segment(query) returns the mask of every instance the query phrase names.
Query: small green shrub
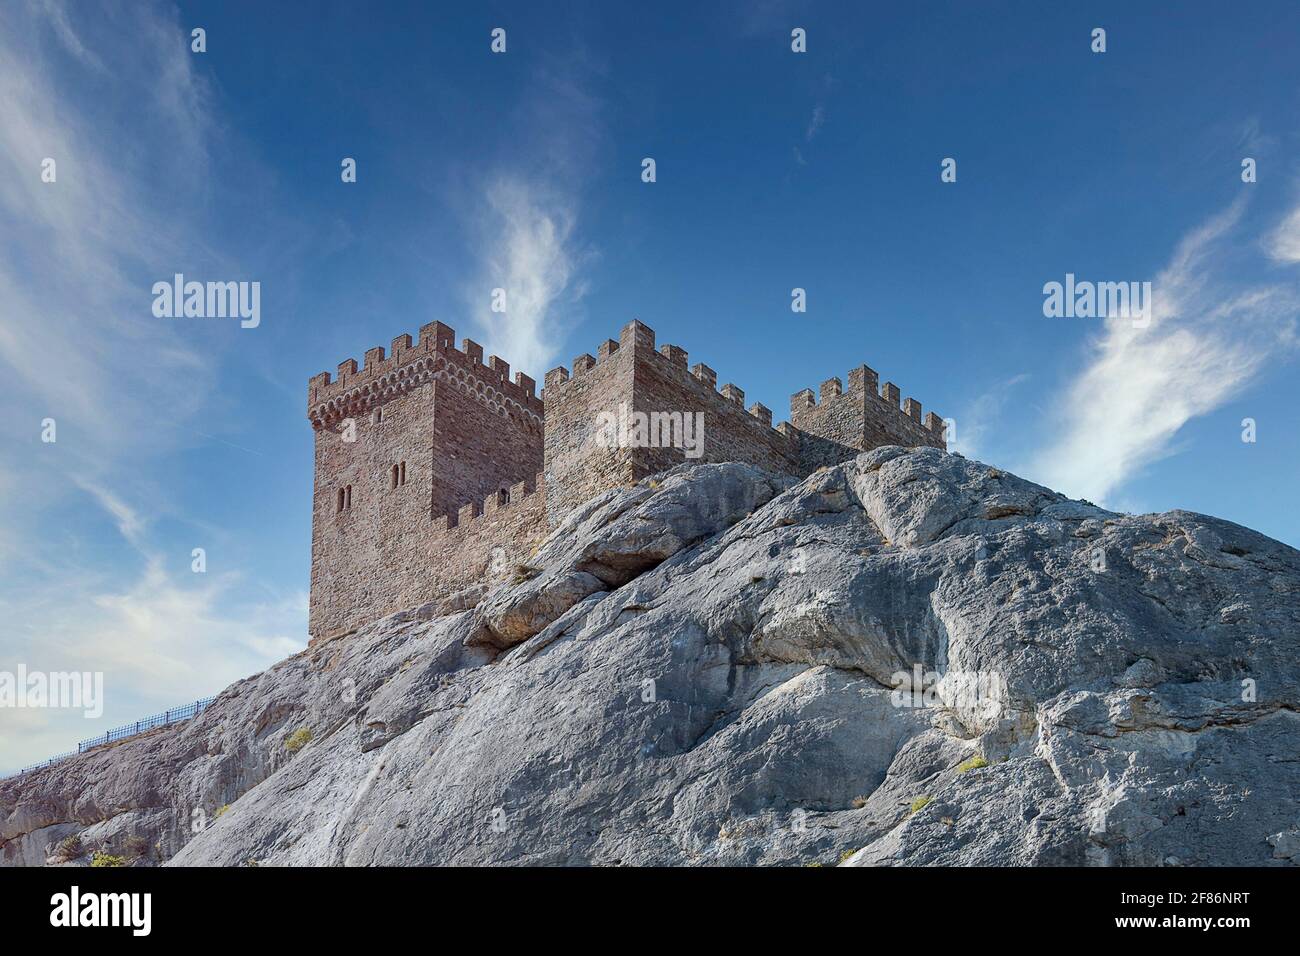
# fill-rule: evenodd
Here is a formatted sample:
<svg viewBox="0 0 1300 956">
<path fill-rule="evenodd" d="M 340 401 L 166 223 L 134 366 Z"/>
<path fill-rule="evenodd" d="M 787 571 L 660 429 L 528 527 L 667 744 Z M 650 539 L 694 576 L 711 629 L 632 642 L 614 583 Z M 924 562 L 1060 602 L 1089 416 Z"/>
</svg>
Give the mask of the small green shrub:
<svg viewBox="0 0 1300 956">
<path fill-rule="evenodd" d="M 220 807 L 215 811 L 214 815 L 214 819 L 220 818 L 224 814 L 229 811 L 230 807 L 229 803 Z M 288 745 L 286 741 L 286 746 Z"/>
<path fill-rule="evenodd" d="M 918 812 L 931 802 L 931 798 L 925 794 L 916 798 L 911 804 L 909 810 L 909 816 Z"/>
<path fill-rule="evenodd" d="M 841 853 L 839 859 L 839 863 L 843 863 L 858 851 L 854 849 L 848 849 Z"/>
<path fill-rule="evenodd" d="M 305 727 L 300 727 L 287 737 L 284 742 L 285 749 L 292 753 L 297 753 L 312 740 L 312 734 L 309 728 Z"/>
<path fill-rule="evenodd" d="M 956 769 L 957 774 L 963 774 L 969 771 L 989 766 L 989 762 L 986 758 L 980 755 L 976 755 L 961 763 Z"/>
<path fill-rule="evenodd" d="M 541 573 L 541 569 L 525 564 L 515 564 L 510 574 L 509 582 L 514 585 L 518 585 L 526 582 L 536 577 Z"/>
<path fill-rule="evenodd" d="M 83 851 L 83 847 L 81 839 L 79 835 L 73 834 L 60 841 L 57 846 L 53 855 L 57 858 L 64 861 L 74 859 L 82 855 Z"/>
<path fill-rule="evenodd" d="M 122 867 L 126 865 L 126 859 L 122 856 L 117 856 L 108 854 L 102 851 L 95 851 L 90 864 L 91 867 Z"/>
</svg>

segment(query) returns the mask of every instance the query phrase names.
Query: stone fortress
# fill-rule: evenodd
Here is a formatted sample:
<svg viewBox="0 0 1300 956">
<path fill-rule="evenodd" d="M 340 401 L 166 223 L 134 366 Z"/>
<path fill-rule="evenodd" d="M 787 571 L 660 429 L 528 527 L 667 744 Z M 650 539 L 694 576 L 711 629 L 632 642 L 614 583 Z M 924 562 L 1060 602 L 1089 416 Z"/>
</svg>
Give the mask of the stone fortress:
<svg viewBox="0 0 1300 956">
<path fill-rule="evenodd" d="M 312 642 L 346 634 L 389 613 L 441 598 L 522 563 L 575 506 L 611 487 L 630 484 L 683 463 L 738 461 L 801 478 L 881 445 L 946 447 L 943 420 L 932 411 L 922 419 L 921 405 L 888 382 L 880 390 L 876 372 L 863 365 L 849 371 L 847 390 L 838 377 L 792 395 L 790 420 L 773 428 L 771 411 L 758 402 L 745 409 L 743 391 L 733 383 L 717 388 L 715 371 L 702 363 L 688 369 L 687 351 L 671 344 L 655 348 L 655 331 L 637 320 L 589 353 L 547 373 L 540 399 L 533 380 L 494 355 L 484 364 L 482 346 L 466 338 L 457 350 L 454 330 L 438 321 L 421 327 L 418 343 L 407 334 L 365 353 L 363 368 L 352 358 L 339 365 L 336 379 L 322 371 L 308 381 L 308 416 L 315 431 L 315 449 L 309 630 Z M 681 448 L 600 442 L 600 419 L 620 411 L 657 416 L 702 413 L 703 446 L 691 457 Z"/>
</svg>

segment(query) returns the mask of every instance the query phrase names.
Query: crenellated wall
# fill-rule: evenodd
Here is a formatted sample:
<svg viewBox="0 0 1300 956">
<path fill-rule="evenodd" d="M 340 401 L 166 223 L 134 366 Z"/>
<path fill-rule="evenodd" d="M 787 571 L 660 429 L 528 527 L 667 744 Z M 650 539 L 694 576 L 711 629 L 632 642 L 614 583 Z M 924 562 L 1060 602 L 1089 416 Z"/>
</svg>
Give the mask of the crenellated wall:
<svg viewBox="0 0 1300 956">
<path fill-rule="evenodd" d="M 821 466 L 834 465 L 872 448 L 889 445 L 946 447 L 944 422 L 932 411 L 922 422 L 921 403 L 909 397 L 900 408 L 898 386 L 888 382 L 879 390 L 877 373 L 863 364 L 849 371 L 847 391 L 838 377 L 829 378 L 820 385 L 820 401 L 809 388 L 796 392 L 791 399 L 791 422 L 800 434 L 801 447 L 800 458 L 802 471 L 810 472 Z"/>
<path fill-rule="evenodd" d="M 463 339 L 463 349 L 455 349 L 455 330 L 439 321 L 421 326 L 418 341 L 413 343 L 409 334 L 394 338 L 387 358 L 381 345 L 365 351 L 363 367 L 358 368 L 355 358 L 338 364 L 337 377 L 332 380 L 329 372 L 318 373 L 308 381 L 308 414 L 314 425 L 345 415 L 361 401 L 388 394 L 413 384 L 410 380 L 451 365 L 472 376 L 485 394 L 513 414 L 530 413 L 539 420 L 544 410 L 541 401 L 535 394 L 535 380 L 517 371 L 513 383 L 509 379 L 509 364 L 493 355 L 484 365 L 482 347 L 468 338 Z"/>
<path fill-rule="evenodd" d="M 442 516 L 433 522 L 434 531 L 428 556 L 428 579 L 412 600 L 394 607 L 409 607 L 445 594 L 452 594 L 474 583 L 509 576 L 517 565 L 524 564 L 549 532 L 543 476 L 539 473 L 527 482 L 520 482 L 505 491 L 492 494 L 482 501 L 464 505 L 454 516 Z"/>
<path fill-rule="evenodd" d="M 572 508 L 603 490 L 632 482 L 635 470 L 633 450 L 624 448 L 599 449 L 594 440 L 599 413 L 617 407 L 620 400 L 626 401 L 631 394 L 633 371 L 633 351 L 621 349 L 620 343 L 608 340 L 597 349 L 597 356 L 583 354 L 572 360 L 573 376 L 562 366 L 547 373 L 542 394 L 545 408 L 544 460 L 548 514 L 554 525 Z"/>
<path fill-rule="evenodd" d="M 622 328 L 619 339 L 602 342 L 595 356 L 586 353 L 574 359 L 571 372 L 562 366 L 550 371 L 545 378 L 545 457 L 551 522 L 556 524 L 568 510 L 607 488 L 636 481 L 688 461 L 708 462 L 741 461 L 779 472 L 796 473 L 799 467 L 799 442 L 788 424 L 773 429 L 770 410 L 758 403 L 745 410 L 743 389 L 731 383 L 717 389 L 716 372 L 702 363 L 688 370 L 687 352 L 674 344 L 655 349 L 655 330 L 635 320 Z M 621 416 L 623 411 L 644 413 L 652 422 L 665 422 L 664 416 L 702 415 L 702 446 L 692 457 L 682 445 L 620 444 L 604 448 L 599 442 L 601 415 Z"/>
</svg>

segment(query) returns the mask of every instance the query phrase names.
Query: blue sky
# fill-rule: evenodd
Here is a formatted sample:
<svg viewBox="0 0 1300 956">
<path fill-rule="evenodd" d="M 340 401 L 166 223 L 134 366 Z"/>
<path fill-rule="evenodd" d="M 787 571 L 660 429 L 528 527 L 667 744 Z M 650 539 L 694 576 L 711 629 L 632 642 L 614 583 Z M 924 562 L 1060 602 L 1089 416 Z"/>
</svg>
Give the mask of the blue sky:
<svg viewBox="0 0 1300 956">
<path fill-rule="evenodd" d="M 174 3 L 72 4 L 19 0 L 0 8 L 0 348 L 9 386 L 0 435 L 0 670 L 103 670 L 107 697 L 101 720 L 61 711 L 0 711 L 0 772 L 127 721 L 209 694 L 305 646 L 313 437 L 304 416 L 307 377 L 441 319 L 538 379 L 637 317 L 785 418 L 791 393 L 864 362 L 955 424 L 963 452 L 1122 511 L 1207 511 L 1300 545 L 1300 517 L 1284 504 L 1300 460 L 1295 364 L 1300 268 L 1300 7 L 1293 3 L 881 4 L 356 4 Z M 153 317 L 151 285 L 179 271 L 190 278 L 261 282 L 261 324 Z M 1069 273 L 1096 281 L 1153 281 L 1157 307 L 1147 330 L 1117 319 L 1045 318 L 1042 288 Z M 491 288 L 507 287 L 512 305 L 504 318 L 489 311 Z M 507 53 L 489 52 L 492 28 L 507 29 Z M 808 312 L 790 312 L 793 287 L 807 289 Z M 190 52 L 191 28 L 207 30 L 207 52 Z M 357 159 L 358 182 L 341 182 L 342 158 Z M 1092 28 L 1106 28 L 1107 52 L 1090 52 Z M 957 159 L 957 182 L 939 181 L 944 157 Z M 792 28 L 807 30 L 807 53 L 791 52 Z M 1258 182 L 1242 183 L 1242 158 L 1257 160 Z M 656 159 L 657 183 L 641 182 L 642 158 Z M 40 181 L 43 158 L 57 159 L 57 182 Z M 42 419 L 56 419 L 57 442 L 40 442 Z M 207 573 L 190 571 L 194 547 L 206 549 Z M 1256 419 L 1257 442 L 1240 440 L 1245 417 Z"/>
</svg>

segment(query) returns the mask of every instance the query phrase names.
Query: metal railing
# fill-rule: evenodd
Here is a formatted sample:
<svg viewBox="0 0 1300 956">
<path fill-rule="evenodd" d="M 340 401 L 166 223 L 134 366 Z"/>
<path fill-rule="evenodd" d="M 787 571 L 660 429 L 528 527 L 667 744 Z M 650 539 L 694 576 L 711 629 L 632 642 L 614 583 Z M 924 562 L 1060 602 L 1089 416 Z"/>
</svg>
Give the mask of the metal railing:
<svg viewBox="0 0 1300 956">
<path fill-rule="evenodd" d="M 0 779 L 6 779 L 10 777 L 21 775 L 31 771 L 51 765 L 69 757 L 77 755 L 78 751 L 70 751 L 55 756 L 39 763 L 27 766 L 6 775 L 0 776 Z"/>
<path fill-rule="evenodd" d="M 153 729 L 190 719 L 205 710 L 216 698 L 209 697 L 112 729 L 100 736 L 80 741 L 76 750 L 63 753 L 38 763 L 24 767 L 6 777 L 16 776 L 40 769 L 100 746 L 126 739 Z"/>
</svg>

